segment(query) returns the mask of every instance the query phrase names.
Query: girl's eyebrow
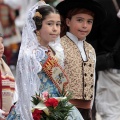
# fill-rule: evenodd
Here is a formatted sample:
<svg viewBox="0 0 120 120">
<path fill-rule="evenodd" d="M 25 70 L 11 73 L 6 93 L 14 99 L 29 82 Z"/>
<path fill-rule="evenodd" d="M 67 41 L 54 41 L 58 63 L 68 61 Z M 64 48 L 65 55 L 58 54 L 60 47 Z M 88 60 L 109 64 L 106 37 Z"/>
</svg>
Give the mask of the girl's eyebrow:
<svg viewBox="0 0 120 120">
<path fill-rule="evenodd" d="M 46 21 L 49 22 L 55 22 L 54 20 L 48 20 L 50 21 Z M 57 21 L 57 22 L 61 22 L 62 21 Z"/>
<path fill-rule="evenodd" d="M 46 22 L 47 24 L 52 23 L 53 24 L 54 23 L 61 24 L 61 21 L 55 21 L 51 20 Z"/>
</svg>

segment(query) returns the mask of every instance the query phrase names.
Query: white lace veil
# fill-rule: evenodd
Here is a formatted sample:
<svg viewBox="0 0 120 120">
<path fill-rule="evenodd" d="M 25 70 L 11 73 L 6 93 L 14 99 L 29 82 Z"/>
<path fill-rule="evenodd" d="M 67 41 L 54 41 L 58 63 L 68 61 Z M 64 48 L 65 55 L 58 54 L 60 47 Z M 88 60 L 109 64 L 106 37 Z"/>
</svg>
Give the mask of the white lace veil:
<svg viewBox="0 0 120 120">
<path fill-rule="evenodd" d="M 22 41 L 20 50 L 17 64 L 16 73 L 16 80 L 18 91 L 18 101 L 15 108 L 17 116 L 18 115 L 20 115 L 20 120 L 33 120 L 31 112 L 32 103 L 31 102 L 31 96 L 35 95 L 36 92 L 39 93 L 40 81 L 37 74 L 42 68 L 39 62 L 45 55 L 45 51 L 40 45 L 38 42 L 36 35 L 34 32 L 35 29 L 36 31 L 36 27 L 34 22 L 33 17 L 37 8 L 43 5 L 45 5 L 44 1 L 40 1 L 36 4 L 28 11 L 25 23 L 22 34 Z M 59 49 L 58 52 L 63 51 L 60 46 L 60 44 L 56 47 L 54 48 Z M 54 44 L 51 43 L 51 46 L 56 46 L 54 42 Z M 57 43 L 59 41 L 58 39 Z"/>
</svg>

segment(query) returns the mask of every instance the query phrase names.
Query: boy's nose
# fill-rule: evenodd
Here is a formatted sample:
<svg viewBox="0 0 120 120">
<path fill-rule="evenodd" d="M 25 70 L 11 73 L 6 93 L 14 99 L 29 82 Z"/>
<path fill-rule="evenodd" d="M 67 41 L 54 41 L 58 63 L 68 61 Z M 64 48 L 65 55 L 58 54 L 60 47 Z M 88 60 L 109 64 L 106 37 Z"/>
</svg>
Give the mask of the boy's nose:
<svg viewBox="0 0 120 120">
<path fill-rule="evenodd" d="M 87 22 L 84 22 L 83 25 L 84 28 L 88 27 L 87 26 Z"/>
</svg>

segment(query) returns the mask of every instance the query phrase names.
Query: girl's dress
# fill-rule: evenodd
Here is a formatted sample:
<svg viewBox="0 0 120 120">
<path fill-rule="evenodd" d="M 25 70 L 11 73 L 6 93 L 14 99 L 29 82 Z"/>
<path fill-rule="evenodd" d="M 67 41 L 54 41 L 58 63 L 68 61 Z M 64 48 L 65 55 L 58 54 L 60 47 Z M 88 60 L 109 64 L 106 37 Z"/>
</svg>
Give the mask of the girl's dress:
<svg viewBox="0 0 120 120">
<path fill-rule="evenodd" d="M 39 89 L 39 93 L 41 93 L 45 91 L 49 91 L 48 92 L 51 96 L 52 97 L 60 97 L 60 93 L 58 89 L 53 82 L 49 79 L 48 75 L 43 71 L 45 70 L 40 70 L 42 71 L 38 72 L 39 80 L 40 80 Z M 19 103 L 16 103 L 16 105 L 14 105 L 10 113 L 7 118 L 7 120 L 15 120 L 13 119 L 18 120 L 22 120 L 20 119 L 26 120 L 24 119 L 23 119 L 21 115 L 16 112 L 16 109 L 18 105 L 19 107 Z M 71 112 L 69 114 L 69 118 L 68 116 L 67 120 L 83 120 L 83 119 L 76 107 L 73 107 Z M 46 55 L 48 54 L 46 54 L 44 59 L 41 61 L 40 62 L 42 66 L 46 61 L 49 56 Z"/>
</svg>

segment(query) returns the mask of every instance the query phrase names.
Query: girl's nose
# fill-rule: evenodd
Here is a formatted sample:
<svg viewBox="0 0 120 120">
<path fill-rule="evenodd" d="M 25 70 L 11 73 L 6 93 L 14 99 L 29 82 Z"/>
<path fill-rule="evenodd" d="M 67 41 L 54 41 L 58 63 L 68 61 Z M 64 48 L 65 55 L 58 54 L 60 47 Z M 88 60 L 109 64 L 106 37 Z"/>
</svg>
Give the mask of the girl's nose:
<svg viewBox="0 0 120 120">
<path fill-rule="evenodd" d="M 57 30 L 57 26 L 55 24 L 53 27 L 53 31 L 56 31 Z"/>
</svg>

